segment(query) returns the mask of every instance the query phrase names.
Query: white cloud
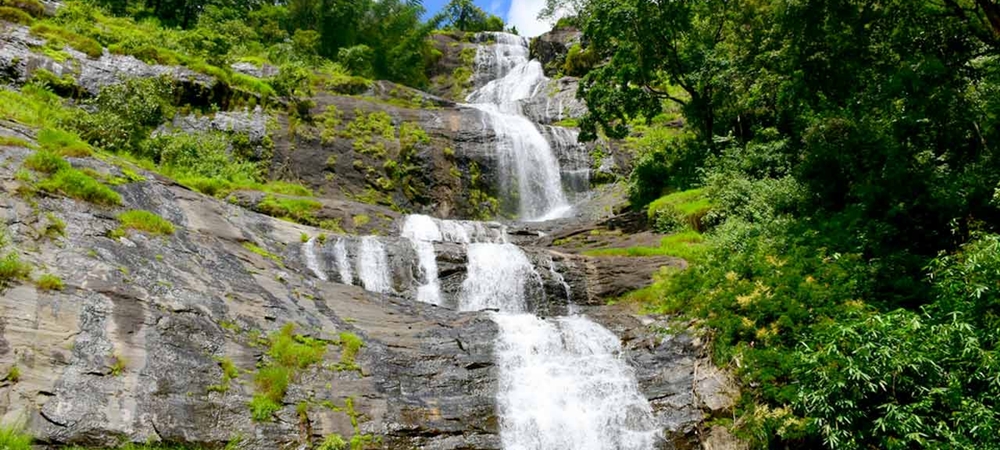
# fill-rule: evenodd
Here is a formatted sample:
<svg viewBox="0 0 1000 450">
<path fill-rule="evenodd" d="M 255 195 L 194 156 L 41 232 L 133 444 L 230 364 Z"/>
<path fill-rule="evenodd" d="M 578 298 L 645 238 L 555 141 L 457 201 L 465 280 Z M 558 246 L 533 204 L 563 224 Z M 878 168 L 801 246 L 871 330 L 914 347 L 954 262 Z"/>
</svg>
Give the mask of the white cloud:
<svg viewBox="0 0 1000 450">
<path fill-rule="evenodd" d="M 545 5 L 545 0 L 512 0 L 507 19 L 508 26 L 515 26 L 521 35 L 532 37 L 537 36 L 550 30 L 551 25 L 536 18 Z"/>
</svg>

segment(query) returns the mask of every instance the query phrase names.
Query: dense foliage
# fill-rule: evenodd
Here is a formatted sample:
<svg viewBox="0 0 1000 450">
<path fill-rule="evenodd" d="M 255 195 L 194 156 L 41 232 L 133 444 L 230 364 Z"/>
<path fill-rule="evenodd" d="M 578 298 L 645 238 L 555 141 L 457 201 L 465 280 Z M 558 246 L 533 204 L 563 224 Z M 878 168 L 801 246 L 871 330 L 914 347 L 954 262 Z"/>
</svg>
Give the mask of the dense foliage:
<svg viewBox="0 0 1000 450">
<path fill-rule="evenodd" d="M 1000 85 L 1000 3 L 988 0 L 762 0 L 606 0 L 550 1 L 550 11 L 567 4 L 578 11 L 588 48 L 600 63 L 583 77 L 581 92 L 591 111 L 581 122 L 584 137 L 627 137 L 638 156 L 629 189 L 634 206 L 641 207 L 674 190 L 702 189 L 657 200 L 649 212 L 666 230 L 685 226 L 685 207 L 711 208 L 695 226 L 716 225 L 705 237 L 707 250 L 688 271 L 667 277 L 641 298 L 653 309 L 699 316 L 712 331 L 716 361 L 734 367 L 746 389 L 735 425 L 759 446 L 778 448 L 998 448 L 1000 431 L 1000 362 L 997 358 L 1000 308 L 1000 154 L 999 97 Z M 676 111 L 683 115 L 683 125 L 668 120 Z M 678 203 L 696 195 L 705 200 L 690 204 Z"/>
<path fill-rule="evenodd" d="M 200 54 L 210 63 L 221 66 L 240 61 L 255 63 L 265 61 L 278 65 L 291 64 L 319 67 L 328 62 L 337 62 L 359 76 L 386 79 L 414 86 L 426 85 L 426 67 L 440 56 L 427 39 L 446 17 L 443 13 L 423 22 L 421 18 L 425 11 L 418 1 L 392 0 L 293 0 L 286 2 L 219 0 L 206 2 L 187 0 L 149 0 L 134 2 L 119 0 L 92 0 L 115 16 L 132 18 L 141 23 L 159 25 L 167 29 L 178 27 L 180 31 L 170 34 L 174 39 L 147 42 L 143 36 L 132 36 L 133 40 L 120 43 L 129 47 L 146 47 L 149 52 L 165 46 L 186 54 Z M 496 28 L 495 19 L 483 15 L 481 27 L 488 22 Z"/>
</svg>

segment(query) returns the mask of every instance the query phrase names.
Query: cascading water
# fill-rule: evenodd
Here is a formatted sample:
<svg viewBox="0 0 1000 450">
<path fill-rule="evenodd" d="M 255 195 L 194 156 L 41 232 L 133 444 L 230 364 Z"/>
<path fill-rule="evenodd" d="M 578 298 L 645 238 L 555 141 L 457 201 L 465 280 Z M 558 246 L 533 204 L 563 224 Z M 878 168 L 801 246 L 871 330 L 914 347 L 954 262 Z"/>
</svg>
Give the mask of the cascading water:
<svg viewBox="0 0 1000 450">
<path fill-rule="evenodd" d="M 442 241 L 442 232 L 432 218 L 422 215 L 411 215 L 406 217 L 402 230 L 401 236 L 410 240 L 417 254 L 419 262 L 424 278 L 424 284 L 418 287 L 417 300 L 423 302 L 440 306 L 442 300 L 438 278 L 438 272 L 434 242 Z"/>
<path fill-rule="evenodd" d="M 370 236 L 362 238 L 358 249 L 357 266 L 357 272 L 364 288 L 369 291 L 380 293 L 387 293 L 392 292 L 390 270 L 387 253 L 383 244 L 377 238 Z"/>
<path fill-rule="evenodd" d="M 303 246 L 303 252 L 307 267 L 320 279 L 324 281 L 329 280 L 325 272 L 320 266 L 320 262 L 316 255 L 315 246 L 315 242 L 316 238 L 310 238 Z"/>
<path fill-rule="evenodd" d="M 594 450 L 647 450 L 652 449 L 658 434 L 650 405 L 640 393 L 634 374 L 621 357 L 622 350 L 618 337 L 581 315 L 545 320 L 527 312 L 527 291 L 541 281 L 534 267 L 519 247 L 509 244 L 474 244 L 469 247 L 467 280 L 463 283 L 459 307 L 464 311 L 498 310 L 492 317 L 500 328 L 496 351 L 500 377 L 497 398 L 503 447 L 507 450 L 544 450 L 567 449 Z"/>
<path fill-rule="evenodd" d="M 491 77 L 490 81 L 469 95 L 466 99 L 470 106 L 482 112 L 486 118 L 485 123 L 492 128 L 496 137 L 497 170 L 500 174 L 502 192 L 516 192 L 519 200 L 519 219 L 524 220 L 545 220 L 565 216 L 571 209 L 562 188 L 559 163 L 546 139 L 534 124 L 524 116 L 518 102 L 536 95 L 548 82 L 538 61 L 530 60 L 527 39 L 506 33 L 486 33 L 496 43 L 481 47 L 477 54 L 476 73 L 478 78 Z"/>
<path fill-rule="evenodd" d="M 350 285 L 353 284 L 353 276 L 345 242 L 343 239 L 339 239 L 333 249 L 333 254 L 340 278 L 341 283 Z"/>
</svg>

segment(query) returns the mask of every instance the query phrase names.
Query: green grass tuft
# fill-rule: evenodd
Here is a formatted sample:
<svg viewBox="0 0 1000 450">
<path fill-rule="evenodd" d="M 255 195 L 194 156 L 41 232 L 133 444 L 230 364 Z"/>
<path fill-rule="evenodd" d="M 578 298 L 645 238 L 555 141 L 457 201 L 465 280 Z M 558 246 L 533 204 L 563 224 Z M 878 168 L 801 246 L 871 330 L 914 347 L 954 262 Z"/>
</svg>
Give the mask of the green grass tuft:
<svg viewBox="0 0 1000 450">
<path fill-rule="evenodd" d="M 3 426 L 5 427 L 0 427 L 0 449 L 9 450 L 32 450 L 33 437 L 25 432 L 19 427 Z"/>
<path fill-rule="evenodd" d="M 47 23 L 39 23 L 31 28 L 31 34 L 51 40 L 64 42 L 74 49 L 86 54 L 92 58 L 99 58 L 103 53 L 103 48 L 98 42 L 91 38 L 81 35 L 60 27 Z"/>
<path fill-rule="evenodd" d="M 91 177 L 78 170 L 72 169 L 65 169 L 57 172 L 51 178 L 41 181 L 37 187 L 43 191 L 53 193 L 58 192 L 73 198 L 104 206 L 113 206 L 122 204 L 122 198 L 118 193 Z"/>
<path fill-rule="evenodd" d="M 53 174 L 65 170 L 71 169 L 70 164 L 60 156 L 49 151 L 38 151 L 27 158 L 24 163 L 25 167 L 40 172 L 48 174 Z"/>
<path fill-rule="evenodd" d="M 44 151 L 48 151 L 66 157 L 87 157 L 92 155 L 92 150 L 91 146 L 82 140 L 77 134 L 60 129 L 54 128 L 44 128 L 38 132 L 37 139 L 38 144 Z"/>
<path fill-rule="evenodd" d="M 19 9 L 5 6 L 0 6 L 0 20 L 23 25 L 31 25 L 35 20 L 27 13 Z"/>
<path fill-rule="evenodd" d="M 660 247 L 644 247 L 612 248 L 586 251 L 583 255 L 592 256 L 623 256 L 634 257 L 667 256 L 679 257 L 689 261 L 698 261 L 704 256 L 705 248 L 703 235 L 695 231 L 687 231 L 663 237 Z"/>
<path fill-rule="evenodd" d="M 280 256 L 273 254 L 262 248 L 250 242 L 244 242 L 243 245 L 244 248 L 253 253 L 271 260 L 279 264 L 279 265 L 283 265 L 283 261 Z"/>
<path fill-rule="evenodd" d="M 17 253 L 12 252 L 0 258 L 0 290 L 7 288 L 14 282 L 27 280 L 31 273 L 31 266 L 21 260 Z"/>
<path fill-rule="evenodd" d="M 363 340 L 358 336 L 350 332 L 341 332 L 339 336 L 342 349 L 340 364 L 340 370 L 360 370 L 360 367 L 356 363 L 356 357 L 360 350 L 364 345 Z"/>
<path fill-rule="evenodd" d="M 270 216 L 304 224 L 313 225 L 318 223 L 313 214 L 316 211 L 322 208 L 322 203 L 309 199 L 283 198 L 278 198 L 268 194 L 261 202 L 257 204 L 256 209 L 260 212 Z"/>
<path fill-rule="evenodd" d="M 132 210 L 119 215 L 118 219 L 121 225 L 121 235 L 127 229 L 143 231 L 153 235 L 170 235 L 175 232 L 175 228 L 173 224 L 159 216 L 151 212 L 143 210 Z"/>
<path fill-rule="evenodd" d="M 42 291 L 51 291 L 55 290 L 60 291 L 64 289 L 64 283 L 58 276 L 51 274 L 42 274 L 35 282 L 37 288 Z"/>
<path fill-rule="evenodd" d="M 669 194 L 649 203 L 647 214 L 650 222 L 654 224 L 658 230 L 665 232 L 675 231 L 687 228 L 699 231 L 705 231 L 706 226 L 703 220 L 712 208 L 712 204 L 705 194 L 704 189 L 696 189 Z"/>
</svg>

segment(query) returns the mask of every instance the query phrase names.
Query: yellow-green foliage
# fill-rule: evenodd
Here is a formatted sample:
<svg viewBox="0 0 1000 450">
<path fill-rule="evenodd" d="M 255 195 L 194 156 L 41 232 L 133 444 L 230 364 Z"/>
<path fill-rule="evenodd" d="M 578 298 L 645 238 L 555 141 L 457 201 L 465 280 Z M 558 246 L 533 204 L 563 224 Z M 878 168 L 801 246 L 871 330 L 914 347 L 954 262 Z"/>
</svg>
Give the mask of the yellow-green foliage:
<svg viewBox="0 0 1000 450">
<path fill-rule="evenodd" d="M 31 34 L 48 39 L 66 43 L 71 47 L 93 58 L 99 58 L 103 53 L 102 47 L 98 42 L 93 39 L 49 23 L 41 23 L 34 25 L 31 29 Z"/>
<path fill-rule="evenodd" d="M 349 445 L 347 441 L 345 441 L 341 435 L 335 433 L 325 436 L 324 440 L 315 448 L 318 450 L 349 450 Z"/>
<path fill-rule="evenodd" d="M 57 236 L 65 236 L 66 223 L 54 214 L 50 212 L 46 214 L 47 223 L 44 229 L 44 235 L 53 238 Z"/>
<path fill-rule="evenodd" d="M 121 355 L 117 355 L 117 354 L 112 357 L 113 363 L 110 369 L 110 374 L 117 377 L 122 375 L 127 367 L 128 360 Z"/>
<path fill-rule="evenodd" d="M 75 96 L 78 89 L 75 79 L 70 74 L 65 74 L 60 77 L 45 69 L 39 68 L 34 71 L 30 80 L 31 83 L 47 86 L 57 93 L 64 96 Z M 61 57 L 61 54 L 56 53 L 52 56 Z"/>
<path fill-rule="evenodd" d="M 563 67 L 563 71 L 565 75 L 580 77 L 584 75 L 592 69 L 597 62 L 597 56 L 589 49 L 585 49 L 578 43 L 572 46 L 569 50 Z"/>
<path fill-rule="evenodd" d="M 35 20 L 26 12 L 16 8 L 0 6 L 0 21 L 5 21 L 25 25 L 31 25 Z"/>
<path fill-rule="evenodd" d="M 243 247 L 249 251 L 260 256 L 270 259 L 280 265 L 284 265 L 283 264 L 282 258 L 250 242 L 244 242 Z"/>
<path fill-rule="evenodd" d="M 154 235 L 169 235 L 175 233 L 175 228 L 173 224 L 152 212 L 143 210 L 133 210 L 122 213 L 118 217 L 122 231 L 130 229 L 145 232 Z"/>
<path fill-rule="evenodd" d="M 370 223 L 371 219 L 369 215 L 361 214 L 352 217 L 352 222 L 355 227 L 362 227 Z"/>
<path fill-rule="evenodd" d="M 35 283 L 38 289 L 42 291 L 63 290 L 64 288 L 64 284 L 62 280 L 58 276 L 51 274 L 43 274 L 37 279 Z"/>
<path fill-rule="evenodd" d="M 27 141 L 23 139 L 15 137 L 7 136 L 0 136 L 0 147 L 5 146 L 19 147 L 23 147 L 30 148 L 31 144 Z"/>
<path fill-rule="evenodd" d="M 109 206 L 120 205 L 122 200 L 119 194 L 93 178 L 76 169 L 65 169 L 56 173 L 51 177 L 40 182 L 37 187 L 43 191 L 54 193 L 60 193 L 73 198 L 100 205 Z"/>
<path fill-rule="evenodd" d="M 325 144 L 331 144 L 335 139 L 337 134 L 337 130 L 342 121 L 342 114 L 335 105 L 331 105 L 326 108 L 324 112 L 317 117 L 321 126 L 321 131 L 320 135 L 321 141 Z M 331 158 L 335 158 L 334 154 Z"/>
<path fill-rule="evenodd" d="M 18 92 L 6 90 L 0 90 L 0 117 L 32 127 L 39 128 L 46 126 L 56 127 L 61 121 L 69 116 L 69 110 L 61 105 L 62 100 L 46 87 L 33 84 L 27 84 Z"/>
<path fill-rule="evenodd" d="M 239 370 L 231 359 L 227 357 L 217 357 L 216 360 L 218 363 L 222 372 L 221 384 L 209 386 L 208 389 L 211 392 L 217 392 L 224 393 L 229 390 L 232 380 L 238 378 L 239 374 Z"/>
<path fill-rule="evenodd" d="M 285 367 L 303 369 L 321 361 L 326 350 L 326 342 L 295 334 L 295 323 L 286 323 L 280 331 L 271 337 L 271 346 L 267 354 L 275 362 Z"/>
<path fill-rule="evenodd" d="M 648 206 L 647 213 L 650 222 L 654 224 L 659 231 L 668 232 L 688 228 L 699 231 L 705 231 L 704 219 L 712 207 L 711 201 L 706 195 L 704 189 L 696 189 L 669 194 L 654 201 Z"/>
<path fill-rule="evenodd" d="M 9 370 L 4 380 L 9 381 L 15 383 L 20 380 L 21 374 L 19 367 L 15 363 Z"/>
<path fill-rule="evenodd" d="M 690 230 L 663 237 L 660 247 L 640 247 L 616 248 L 593 250 L 583 253 L 589 256 L 629 256 L 633 257 L 654 256 L 672 256 L 690 260 L 698 260 L 703 256 L 705 249 L 703 244 L 704 238 L 699 232 Z"/>
<path fill-rule="evenodd" d="M 253 419 L 257 421 L 269 420 L 272 415 L 281 409 L 281 403 L 289 385 L 293 380 L 297 372 L 321 361 L 325 352 L 326 342 L 295 334 L 295 323 L 286 323 L 281 330 L 270 337 L 270 346 L 267 352 L 270 361 L 260 368 L 254 379 L 255 387 L 255 394 L 249 405 Z"/>
<path fill-rule="evenodd" d="M 261 202 L 256 205 L 256 209 L 260 212 L 274 217 L 305 224 L 314 225 L 318 223 L 313 214 L 316 211 L 322 208 L 322 203 L 311 199 L 289 198 L 279 198 L 272 195 L 267 195 Z"/>
<path fill-rule="evenodd" d="M 92 150 L 89 144 L 85 142 L 75 133 L 56 128 L 44 128 L 38 132 L 36 140 L 42 149 L 66 157 L 86 157 L 92 155 Z"/>
<path fill-rule="evenodd" d="M 31 267 L 20 259 L 19 255 L 14 251 L 0 257 L 0 292 L 10 286 L 13 282 L 27 280 L 31 272 Z"/>
<path fill-rule="evenodd" d="M 9 450 L 32 450 L 33 437 L 25 432 L 19 427 L 5 426 L 0 427 L 0 449 Z"/>
<path fill-rule="evenodd" d="M 27 13 L 36 18 L 44 16 L 45 12 L 45 8 L 43 4 L 37 0 L 0 0 L 0 6 L 14 8 L 18 9 Z"/>
<path fill-rule="evenodd" d="M 350 122 L 342 133 L 346 138 L 353 139 L 353 149 L 360 153 L 381 159 L 386 157 L 387 148 L 384 141 L 394 141 L 396 136 L 391 117 L 386 112 L 378 111 L 367 114 L 360 110 L 355 110 L 356 117 L 354 121 Z"/>
<path fill-rule="evenodd" d="M 26 158 L 24 163 L 25 167 L 40 172 L 47 174 L 53 174 L 65 170 L 71 170 L 70 164 L 58 155 L 48 151 L 38 151 Z"/>
<path fill-rule="evenodd" d="M 356 356 L 364 344 L 363 340 L 358 336 L 349 332 L 341 332 L 339 336 L 342 349 L 340 361 L 340 370 L 360 370 L 356 363 Z"/>
</svg>

